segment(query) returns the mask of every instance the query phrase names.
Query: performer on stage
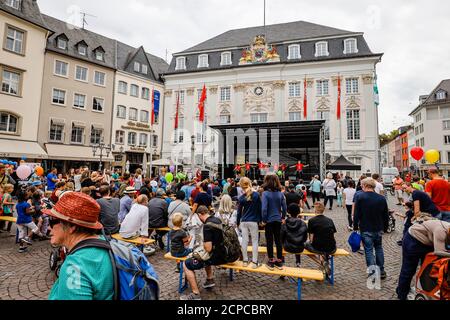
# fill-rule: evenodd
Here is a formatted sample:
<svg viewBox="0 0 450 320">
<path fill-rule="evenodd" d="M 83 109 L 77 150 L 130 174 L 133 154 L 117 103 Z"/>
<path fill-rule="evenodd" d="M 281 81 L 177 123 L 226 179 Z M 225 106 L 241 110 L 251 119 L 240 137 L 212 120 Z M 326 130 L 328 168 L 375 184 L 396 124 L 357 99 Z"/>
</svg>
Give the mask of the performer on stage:
<svg viewBox="0 0 450 320">
<path fill-rule="evenodd" d="M 258 161 L 259 178 L 259 180 L 263 180 L 264 176 L 264 173 L 263 172 L 267 165 L 262 162 L 263 161 Z"/>
<path fill-rule="evenodd" d="M 282 172 L 282 177 L 285 181 L 286 179 L 286 171 L 288 167 L 287 164 L 284 163 L 279 166 L 279 167 Z"/>
<path fill-rule="evenodd" d="M 249 177 L 249 179 L 251 175 L 251 171 L 252 165 L 247 161 L 245 165 L 245 173 L 246 177 Z"/>
<path fill-rule="evenodd" d="M 236 179 L 237 178 L 239 178 L 240 177 L 242 168 L 241 165 L 237 164 L 234 169 Z"/>
<path fill-rule="evenodd" d="M 299 180 L 303 178 L 303 169 L 307 167 L 309 167 L 309 165 L 303 165 L 301 161 L 297 161 L 299 162 L 295 165 L 290 167 L 292 168 L 296 168 L 296 174 L 297 180 Z"/>
</svg>

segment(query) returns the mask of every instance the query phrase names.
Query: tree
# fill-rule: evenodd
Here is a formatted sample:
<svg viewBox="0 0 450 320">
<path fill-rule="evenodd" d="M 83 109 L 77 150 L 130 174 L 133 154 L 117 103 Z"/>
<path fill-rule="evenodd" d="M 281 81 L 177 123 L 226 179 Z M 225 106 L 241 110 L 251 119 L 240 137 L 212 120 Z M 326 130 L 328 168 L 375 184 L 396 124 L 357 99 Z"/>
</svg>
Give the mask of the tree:
<svg viewBox="0 0 450 320">
<path fill-rule="evenodd" d="M 384 145 L 390 142 L 396 138 L 399 134 L 399 130 L 394 130 L 389 133 L 390 134 L 385 134 L 385 133 L 380 135 L 379 137 L 381 145 Z"/>
</svg>

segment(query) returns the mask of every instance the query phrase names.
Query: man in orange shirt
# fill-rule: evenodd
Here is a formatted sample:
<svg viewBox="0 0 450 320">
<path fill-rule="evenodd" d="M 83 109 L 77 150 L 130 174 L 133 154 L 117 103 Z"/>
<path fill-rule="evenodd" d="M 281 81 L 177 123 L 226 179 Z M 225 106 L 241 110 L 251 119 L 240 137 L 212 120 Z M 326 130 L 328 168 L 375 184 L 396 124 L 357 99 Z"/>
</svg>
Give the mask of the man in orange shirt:
<svg viewBox="0 0 450 320">
<path fill-rule="evenodd" d="M 403 189 L 402 187 L 404 182 L 400 175 L 397 175 L 395 179 L 393 180 L 393 184 L 395 191 L 395 195 L 398 200 L 399 203 L 396 205 L 403 205 L 404 201 L 403 196 Z"/>
<path fill-rule="evenodd" d="M 439 170 L 436 168 L 431 168 L 428 172 L 429 177 L 431 180 L 426 184 L 425 191 L 431 198 L 433 202 L 436 206 L 440 212 L 439 219 L 450 223 L 450 183 L 442 178 L 439 174 Z"/>
</svg>

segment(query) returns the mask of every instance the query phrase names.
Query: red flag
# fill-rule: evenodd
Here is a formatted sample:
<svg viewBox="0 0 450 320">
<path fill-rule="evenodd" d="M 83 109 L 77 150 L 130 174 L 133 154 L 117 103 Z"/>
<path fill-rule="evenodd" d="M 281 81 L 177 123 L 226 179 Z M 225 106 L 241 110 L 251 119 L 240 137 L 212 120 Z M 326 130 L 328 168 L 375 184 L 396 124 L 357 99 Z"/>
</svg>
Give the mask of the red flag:
<svg viewBox="0 0 450 320">
<path fill-rule="evenodd" d="M 305 77 L 304 86 L 304 118 L 306 121 L 307 117 L 307 106 L 308 108 L 307 103 L 308 103 L 307 98 L 307 81 Z"/>
<path fill-rule="evenodd" d="M 205 102 L 207 98 L 207 93 L 205 84 L 202 91 L 202 95 L 199 102 L 199 113 L 200 111 L 199 120 L 202 124 L 203 123 L 205 118 Z"/>
<path fill-rule="evenodd" d="M 151 125 L 154 125 L 155 121 L 155 105 L 154 92 L 154 88 L 152 91 L 152 112 L 151 121 Z"/>
<path fill-rule="evenodd" d="M 179 92 L 177 95 L 177 102 L 176 111 L 175 124 L 174 128 L 177 130 L 179 126 L 179 113 L 180 99 Z"/>
<path fill-rule="evenodd" d="M 337 110 L 337 119 L 340 120 L 341 118 L 341 80 L 339 75 L 338 77 L 338 93 Z"/>
</svg>

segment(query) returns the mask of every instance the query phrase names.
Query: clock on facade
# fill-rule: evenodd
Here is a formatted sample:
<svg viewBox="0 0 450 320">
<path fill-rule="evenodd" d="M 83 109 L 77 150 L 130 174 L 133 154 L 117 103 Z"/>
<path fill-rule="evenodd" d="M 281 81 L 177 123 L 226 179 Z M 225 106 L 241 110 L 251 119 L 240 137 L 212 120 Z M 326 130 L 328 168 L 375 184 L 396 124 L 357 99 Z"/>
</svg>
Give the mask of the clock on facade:
<svg viewBox="0 0 450 320">
<path fill-rule="evenodd" d="M 264 92 L 264 89 L 262 87 L 259 87 L 255 88 L 254 92 L 257 96 L 261 96 Z"/>
</svg>

